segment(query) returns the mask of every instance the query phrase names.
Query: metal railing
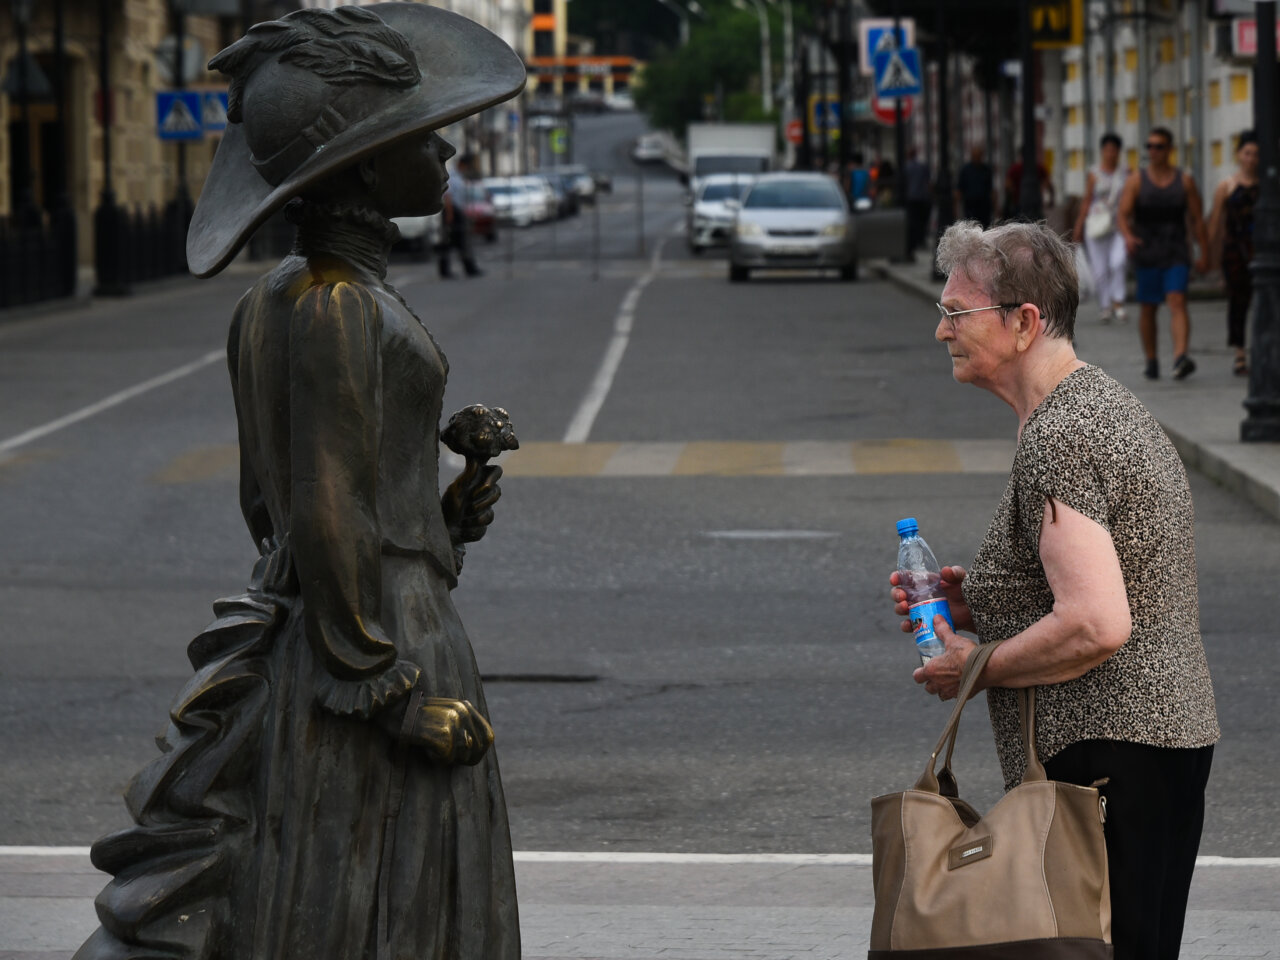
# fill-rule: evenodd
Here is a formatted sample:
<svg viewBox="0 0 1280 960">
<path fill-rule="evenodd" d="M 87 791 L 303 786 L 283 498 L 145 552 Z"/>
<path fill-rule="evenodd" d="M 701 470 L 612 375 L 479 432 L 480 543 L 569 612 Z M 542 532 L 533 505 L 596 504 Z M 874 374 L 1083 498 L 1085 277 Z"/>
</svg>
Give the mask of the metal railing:
<svg viewBox="0 0 1280 960">
<path fill-rule="evenodd" d="M 77 270 L 76 225 L 74 214 L 66 212 L 49 217 L 41 215 L 38 222 L 23 224 L 8 218 L 0 218 L 0 310 L 73 295 L 76 287 Z"/>
</svg>

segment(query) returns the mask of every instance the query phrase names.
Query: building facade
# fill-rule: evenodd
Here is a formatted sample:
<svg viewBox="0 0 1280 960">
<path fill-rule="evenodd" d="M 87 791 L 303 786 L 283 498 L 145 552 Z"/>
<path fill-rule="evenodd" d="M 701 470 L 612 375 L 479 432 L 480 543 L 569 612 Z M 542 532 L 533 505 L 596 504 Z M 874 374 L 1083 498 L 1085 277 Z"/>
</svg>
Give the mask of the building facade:
<svg viewBox="0 0 1280 960">
<path fill-rule="evenodd" d="M 127 211 L 161 210 L 179 195 L 181 169 L 189 196 L 197 200 L 221 136 L 211 128 L 198 139 L 180 144 L 159 138 L 157 94 L 173 89 L 177 27 L 169 0 L 107 0 L 105 7 L 96 0 L 0 0 L 0 62 L 5 77 L 16 74 L 19 43 L 18 17 L 25 15 L 28 85 L 25 97 L 10 83 L 0 97 L 0 218 L 10 217 L 26 189 L 39 209 L 51 210 L 56 194 L 64 191 L 78 222 L 78 258 L 83 265 L 94 262 L 93 212 L 99 207 L 108 175 L 104 117 L 110 124 L 110 183 L 116 202 Z M 478 155 L 483 170 L 504 173 L 518 169 L 522 138 L 521 98 L 442 131 L 460 148 Z M 182 18 L 186 89 L 211 94 L 226 90 L 225 78 L 204 68 L 210 57 L 244 33 L 241 15 L 189 15 Z M 449 8 L 488 27 L 518 50 L 527 36 L 529 0 L 432 0 L 433 5 Z M 277 17 L 298 4 L 233 0 L 208 4 L 203 9 L 251 10 L 253 21 Z M 63 25 L 62 136 L 57 124 L 55 18 L 60 9 Z M 102 95 L 102 51 L 106 50 L 107 96 Z M 27 158 L 27 184 L 19 184 L 22 155 Z M 338 6 L 336 0 L 307 0 L 307 6 Z"/>
</svg>

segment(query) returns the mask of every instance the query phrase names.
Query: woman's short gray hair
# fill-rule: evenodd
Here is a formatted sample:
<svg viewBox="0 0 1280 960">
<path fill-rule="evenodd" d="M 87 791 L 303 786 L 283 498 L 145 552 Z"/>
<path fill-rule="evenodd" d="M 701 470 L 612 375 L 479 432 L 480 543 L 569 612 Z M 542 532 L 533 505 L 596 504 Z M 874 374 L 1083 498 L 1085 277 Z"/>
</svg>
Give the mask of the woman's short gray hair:
<svg viewBox="0 0 1280 960">
<path fill-rule="evenodd" d="M 985 230 L 977 221 L 960 221 L 949 227 L 942 236 L 937 249 L 937 262 L 940 270 L 948 276 L 958 270 L 986 289 L 995 304 L 1036 304 L 1046 322 L 1048 336 L 1073 339 L 1075 318 L 1079 303 L 1078 279 L 1074 254 L 1070 246 L 1044 223 L 1010 222 Z"/>
</svg>

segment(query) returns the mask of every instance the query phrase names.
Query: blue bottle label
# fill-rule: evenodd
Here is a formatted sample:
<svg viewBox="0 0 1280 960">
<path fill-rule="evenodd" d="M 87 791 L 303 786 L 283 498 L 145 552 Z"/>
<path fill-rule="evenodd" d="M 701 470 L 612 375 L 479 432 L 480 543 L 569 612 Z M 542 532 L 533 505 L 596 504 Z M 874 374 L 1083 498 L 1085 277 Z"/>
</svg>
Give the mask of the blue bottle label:
<svg viewBox="0 0 1280 960">
<path fill-rule="evenodd" d="M 941 643 L 933 627 L 934 616 L 942 615 L 953 631 L 954 625 L 947 600 L 942 597 L 913 603 L 909 609 L 909 617 L 912 625 L 917 646 L 935 645 Z"/>
</svg>

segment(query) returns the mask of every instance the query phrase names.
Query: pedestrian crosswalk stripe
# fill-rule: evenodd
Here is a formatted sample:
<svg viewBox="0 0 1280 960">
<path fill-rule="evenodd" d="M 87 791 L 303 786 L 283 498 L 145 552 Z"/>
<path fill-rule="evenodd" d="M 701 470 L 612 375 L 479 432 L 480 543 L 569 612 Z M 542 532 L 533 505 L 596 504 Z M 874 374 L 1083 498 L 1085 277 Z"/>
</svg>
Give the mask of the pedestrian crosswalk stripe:
<svg viewBox="0 0 1280 960">
<path fill-rule="evenodd" d="M 748 442 L 736 441 L 658 442 L 592 442 L 588 443 L 524 442 L 518 450 L 503 455 L 499 461 L 506 477 L 587 477 L 614 478 L 719 476 L 724 477 L 781 477 L 918 474 L 1008 474 L 1016 444 L 1010 440 L 950 440 L 911 438 L 893 438 L 849 441 Z M 180 484 L 235 477 L 238 464 L 238 448 L 233 444 L 194 447 L 175 458 L 150 477 L 155 483 Z M 441 474 L 446 478 L 463 467 L 461 458 L 441 448 Z"/>
<path fill-rule="evenodd" d="M 1007 474 L 1013 459 L 1015 442 L 992 440 L 947 440 L 902 438 L 879 440 L 839 441 L 642 443 L 608 442 L 572 444 L 530 442 L 501 459 L 505 477 L 571 477 L 720 476 L 729 477 L 879 475 L 925 473 L 972 473 Z"/>
</svg>

